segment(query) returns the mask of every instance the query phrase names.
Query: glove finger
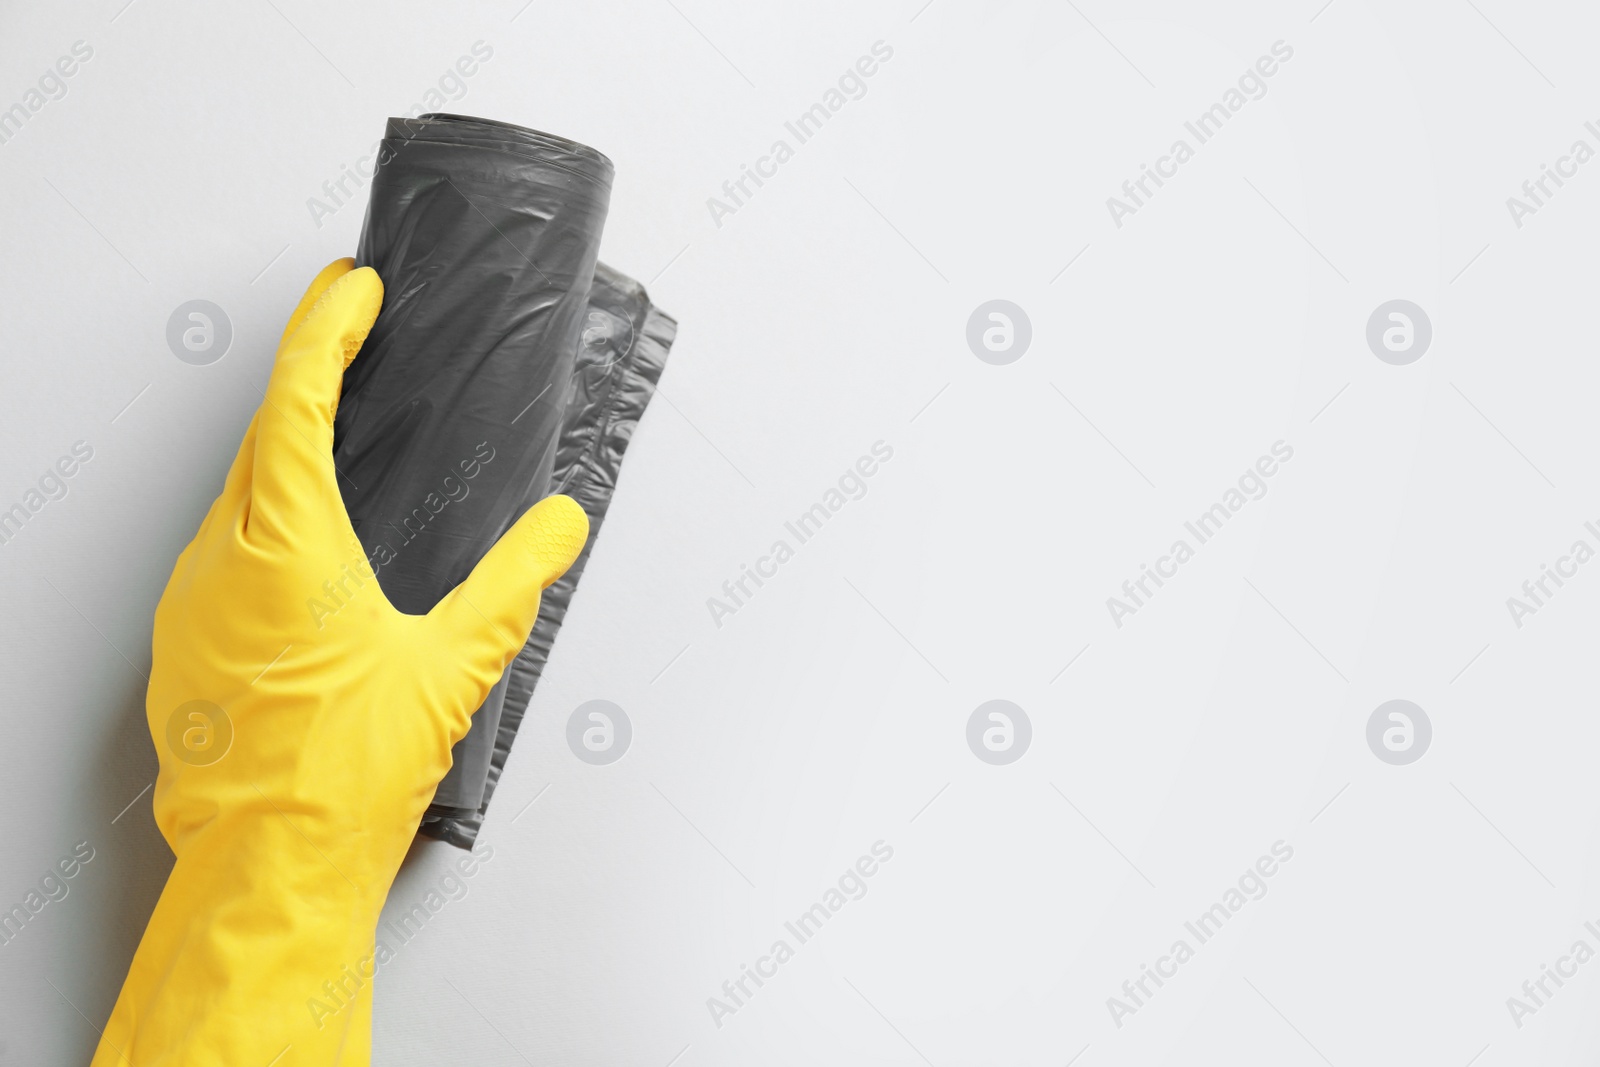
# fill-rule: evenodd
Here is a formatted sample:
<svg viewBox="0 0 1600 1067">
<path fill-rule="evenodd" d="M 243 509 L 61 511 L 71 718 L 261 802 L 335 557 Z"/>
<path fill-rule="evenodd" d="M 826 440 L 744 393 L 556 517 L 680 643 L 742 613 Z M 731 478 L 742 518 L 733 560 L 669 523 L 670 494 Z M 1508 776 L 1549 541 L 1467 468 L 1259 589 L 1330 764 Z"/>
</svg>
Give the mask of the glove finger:
<svg viewBox="0 0 1600 1067">
<path fill-rule="evenodd" d="M 252 527 L 259 523 L 269 535 L 286 540 L 318 530 L 340 534 L 340 525 L 347 525 L 332 457 L 333 425 L 344 370 L 355 357 L 376 319 L 383 297 L 383 285 L 372 268 L 360 268 L 337 275 L 303 313 L 298 309 L 279 351 L 259 414 L 252 494 Z M 341 266 L 335 263 L 324 274 Z"/>
<path fill-rule="evenodd" d="M 200 536 L 204 535 L 213 522 L 224 521 L 247 525 L 257 433 L 260 415 L 258 411 L 251 419 L 232 465 L 226 477 L 222 491 L 213 503 L 200 527 Z"/>
<path fill-rule="evenodd" d="M 340 278 L 355 269 L 354 259 L 350 257 L 343 257 L 332 262 L 322 269 L 312 281 L 291 315 L 280 339 L 280 347 L 303 323 L 312 309 L 331 285 Z"/>
<path fill-rule="evenodd" d="M 442 667 L 453 674 L 446 689 L 466 697 L 464 716 L 472 714 L 527 640 L 538 614 L 541 592 L 560 578 L 583 551 L 589 532 L 588 518 L 581 507 L 568 496 L 554 495 L 539 502 L 522 515 L 480 561 L 466 580 L 436 605 L 427 618 L 450 655 L 440 658 Z"/>
<path fill-rule="evenodd" d="M 225 480 L 224 487 L 202 524 L 203 531 L 216 514 L 235 515 L 239 513 L 241 505 L 248 502 L 250 497 L 257 431 L 260 415 L 259 410 L 252 417 Z M 317 301 L 333 282 L 354 268 L 354 259 L 347 257 L 332 262 L 320 271 L 310 284 L 291 315 L 282 338 L 287 339 L 304 320 Z"/>
</svg>

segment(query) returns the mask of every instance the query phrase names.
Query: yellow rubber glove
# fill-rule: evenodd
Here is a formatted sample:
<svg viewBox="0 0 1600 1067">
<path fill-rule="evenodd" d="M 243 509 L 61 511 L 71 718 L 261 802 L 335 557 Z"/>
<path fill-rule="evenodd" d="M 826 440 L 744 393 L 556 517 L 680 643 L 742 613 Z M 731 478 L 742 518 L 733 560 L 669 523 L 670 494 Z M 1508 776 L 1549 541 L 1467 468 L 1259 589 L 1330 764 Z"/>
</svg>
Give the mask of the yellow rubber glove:
<svg viewBox="0 0 1600 1067">
<path fill-rule="evenodd" d="M 320 272 L 287 325 L 266 392 L 218 499 L 181 555 L 155 613 L 147 718 L 161 762 L 153 803 L 157 822 L 177 858 L 92 1062 L 97 1067 L 286 1067 L 369 1064 L 375 927 L 387 893 L 469 718 L 527 638 L 545 589 L 567 569 L 588 538 L 585 512 L 564 495 L 547 498 L 524 514 L 463 583 L 425 616 L 402 615 L 388 603 L 364 557 L 341 500 L 332 459 L 333 421 L 343 372 L 370 331 L 383 297 L 378 275 L 345 259 Z M 330 1014 L 329 982 L 349 1004 Z"/>
</svg>

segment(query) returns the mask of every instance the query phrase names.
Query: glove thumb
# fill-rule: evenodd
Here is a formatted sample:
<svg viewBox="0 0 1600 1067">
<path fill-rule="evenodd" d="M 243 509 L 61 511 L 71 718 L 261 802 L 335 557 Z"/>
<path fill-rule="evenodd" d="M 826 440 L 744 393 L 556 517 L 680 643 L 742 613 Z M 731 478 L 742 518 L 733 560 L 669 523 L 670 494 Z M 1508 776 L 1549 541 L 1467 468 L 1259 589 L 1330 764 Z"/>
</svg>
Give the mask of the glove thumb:
<svg viewBox="0 0 1600 1067">
<path fill-rule="evenodd" d="M 568 496 L 558 495 L 545 498 L 525 512 L 478 563 L 469 577 L 435 606 L 428 616 L 453 651 L 452 662 L 466 675 L 461 683 L 477 693 L 467 711 L 474 711 L 527 640 L 538 614 L 541 592 L 559 579 L 579 556 L 587 541 L 590 526 L 584 510 Z"/>
</svg>

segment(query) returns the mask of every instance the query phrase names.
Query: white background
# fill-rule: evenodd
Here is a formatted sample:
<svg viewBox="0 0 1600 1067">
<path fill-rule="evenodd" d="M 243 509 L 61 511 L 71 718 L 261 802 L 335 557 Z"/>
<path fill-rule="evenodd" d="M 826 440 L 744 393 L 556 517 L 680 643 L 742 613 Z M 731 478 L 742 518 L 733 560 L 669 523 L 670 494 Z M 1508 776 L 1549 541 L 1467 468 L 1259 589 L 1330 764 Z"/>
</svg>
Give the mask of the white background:
<svg viewBox="0 0 1600 1067">
<path fill-rule="evenodd" d="M 260 394 L 281 324 L 316 269 L 355 248 L 366 193 L 317 226 L 307 205 L 480 40 L 494 53 L 445 109 L 535 126 L 599 146 L 618 166 L 602 258 L 639 278 L 682 325 L 661 389 L 639 430 L 608 520 L 483 830 L 494 857 L 377 979 L 377 1064 L 1332 1064 L 1590 1064 L 1600 1052 L 1600 962 L 1591 962 L 1518 1028 L 1506 1002 L 1597 922 L 1595 643 L 1600 563 L 1588 565 L 1518 629 L 1505 603 L 1600 518 L 1594 326 L 1600 161 L 1515 226 L 1505 201 L 1600 119 L 1595 13 L 1582 5 L 1484 0 L 1108 4 L 953 0 L 755 5 L 709 0 L 474 5 L 93 0 L 0 13 L 0 109 L 81 40 L 94 55 L 0 152 L 0 510 L 81 439 L 95 456 L 0 554 L 3 591 L 0 906 L 11 907 L 79 840 L 96 857 L 0 956 L 0 1065 L 85 1063 L 170 864 L 144 792 L 157 763 L 141 715 L 152 611 L 173 562 L 215 493 Z M 1105 602 L 1280 439 L 1295 456 L 1139 613 L 1115 627 Z M 739 613 L 716 626 L 705 604 L 879 439 L 894 457 Z M 706 1004 L 879 839 L 895 854 L 820 934 L 719 1028 Z M 1138 213 L 1115 225 L 1105 203 L 1281 39 L 1294 56 Z M 1137 1013 L 1114 1023 L 1108 1002 L 1280 839 L 1294 858 Z M 706 205 L 880 39 L 894 57 L 720 228 Z M 566 749 L 567 715 L 595 697 L 626 708 L 635 738 L 621 762 L 593 768 Z M 190 367 L 166 347 L 167 316 L 191 298 L 224 307 L 236 334 L 225 359 Z M 966 747 L 967 716 L 995 697 L 1025 708 L 1034 739 L 1019 762 L 990 767 Z M 1424 707 L 1435 735 L 1422 760 L 1392 767 L 1367 748 L 1368 716 L 1396 697 Z M 1027 310 L 1032 346 L 1009 366 L 981 363 L 964 340 L 968 315 L 994 297 Z M 1382 363 L 1364 340 L 1372 310 L 1397 297 L 1426 309 L 1435 338 L 1416 363 Z M 422 899 L 459 852 L 428 842 L 401 873 L 390 911 Z"/>
</svg>

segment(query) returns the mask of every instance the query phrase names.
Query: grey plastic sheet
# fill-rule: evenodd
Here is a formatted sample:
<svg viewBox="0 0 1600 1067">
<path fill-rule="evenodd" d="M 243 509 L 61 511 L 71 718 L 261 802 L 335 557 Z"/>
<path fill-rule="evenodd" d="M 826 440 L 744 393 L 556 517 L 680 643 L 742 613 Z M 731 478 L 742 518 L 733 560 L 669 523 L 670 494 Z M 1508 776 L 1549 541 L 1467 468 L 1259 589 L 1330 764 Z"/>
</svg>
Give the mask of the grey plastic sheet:
<svg viewBox="0 0 1600 1067">
<path fill-rule="evenodd" d="M 379 155 L 356 261 L 376 269 L 386 286 L 383 308 L 361 352 L 346 373 L 335 425 L 334 461 L 347 510 L 385 595 L 403 612 L 423 614 L 457 585 L 526 507 L 554 491 L 571 494 L 590 516 L 590 540 L 568 574 L 545 593 L 531 638 L 473 718 L 420 830 L 466 849 L 473 841 L 605 517 L 634 428 L 653 395 L 674 337 L 675 321 L 652 306 L 642 285 L 597 261 L 613 173 L 612 162 L 595 150 L 560 137 L 486 120 L 431 113 L 415 119 L 390 119 Z"/>
</svg>

